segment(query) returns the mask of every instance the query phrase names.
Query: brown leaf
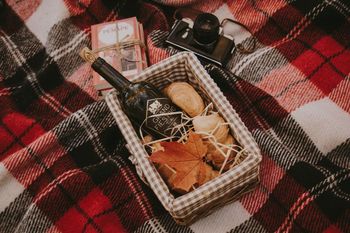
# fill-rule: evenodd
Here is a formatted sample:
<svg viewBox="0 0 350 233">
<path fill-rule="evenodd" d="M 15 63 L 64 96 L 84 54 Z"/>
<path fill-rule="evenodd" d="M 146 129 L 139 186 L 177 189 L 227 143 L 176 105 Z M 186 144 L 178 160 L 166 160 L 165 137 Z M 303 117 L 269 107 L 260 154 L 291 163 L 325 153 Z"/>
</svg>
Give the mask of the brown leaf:
<svg viewBox="0 0 350 233">
<path fill-rule="evenodd" d="M 210 166 L 203 161 L 203 159 L 207 152 L 207 145 L 204 144 L 200 136 L 190 131 L 188 140 L 185 144 L 174 142 L 161 142 L 161 145 L 164 149 L 164 151 L 158 151 L 152 154 L 150 158 L 152 162 L 161 165 L 168 165 L 177 172 L 170 177 L 167 181 L 170 187 L 174 190 L 180 193 L 185 193 L 190 191 L 193 186 L 199 186 L 203 184 L 216 176 L 211 166 Z"/>
<path fill-rule="evenodd" d="M 166 164 L 162 165 L 161 165 L 157 167 L 157 169 L 161 176 L 166 178 L 168 180 L 172 178 L 176 173 L 177 172 Z"/>
</svg>

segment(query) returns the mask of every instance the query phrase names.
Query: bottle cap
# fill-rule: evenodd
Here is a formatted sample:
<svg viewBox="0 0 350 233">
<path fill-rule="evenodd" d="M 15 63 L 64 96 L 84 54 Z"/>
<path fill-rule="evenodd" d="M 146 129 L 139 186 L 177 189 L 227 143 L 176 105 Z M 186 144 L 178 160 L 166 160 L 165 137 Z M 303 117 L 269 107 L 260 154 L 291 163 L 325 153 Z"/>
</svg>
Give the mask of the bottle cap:
<svg viewBox="0 0 350 233">
<path fill-rule="evenodd" d="M 89 48 L 85 47 L 80 51 L 79 55 L 86 61 L 92 64 L 97 58 L 97 57 Z"/>
</svg>

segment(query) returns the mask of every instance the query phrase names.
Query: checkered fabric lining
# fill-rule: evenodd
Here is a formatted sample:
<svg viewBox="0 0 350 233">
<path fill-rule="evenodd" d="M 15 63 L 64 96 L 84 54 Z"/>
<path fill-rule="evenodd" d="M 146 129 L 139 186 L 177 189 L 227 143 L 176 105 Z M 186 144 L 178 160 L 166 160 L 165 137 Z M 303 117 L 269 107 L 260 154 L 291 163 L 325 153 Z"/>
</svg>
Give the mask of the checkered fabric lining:
<svg viewBox="0 0 350 233">
<path fill-rule="evenodd" d="M 191 192 L 180 197 L 176 198 L 170 193 L 168 188 L 154 167 L 148 159 L 148 156 L 129 120 L 119 105 L 115 92 L 110 93 L 107 97 L 106 101 L 122 132 L 128 144 L 128 148 L 137 160 L 135 165 L 140 167 L 146 179 L 166 209 L 176 218 L 181 219 L 195 214 L 197 210 L 210 203 L 216 201 L 229 192 L 240 189 L 245 185 L 257 179 L 259 169 L 258 165 L 261 160 L 260 151 L 251 135 L 237 114 L 228 102 L 212 79 L 208 75 L 196 57 L 190 53 L 184 52 L 169 58 L 147 69 L 141 74 L 133 78 L 132 81 L 142 81 L 146 80 L 161 88 L 167 85 L 172 81 L 185 80 L 189 81 L 197 89 L 204 89 L 208 96 L 213 102 L 216 108 L 228 122 L 232 123 L 232 128 L 235 137 L 249 152 L 247 158 L 239 165 L 226 172 L 220 176 Z M 171 72 L 170 78 L 164 78 L 164 74 Z"/>
</svg>

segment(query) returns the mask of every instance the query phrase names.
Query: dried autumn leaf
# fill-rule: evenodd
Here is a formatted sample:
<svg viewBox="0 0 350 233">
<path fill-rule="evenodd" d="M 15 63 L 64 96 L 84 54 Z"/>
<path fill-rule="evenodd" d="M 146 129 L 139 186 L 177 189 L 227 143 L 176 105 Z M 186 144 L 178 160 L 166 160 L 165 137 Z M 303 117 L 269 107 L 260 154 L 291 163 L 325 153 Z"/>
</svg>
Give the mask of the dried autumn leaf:
<svg viewBox="0 0 350 233">
<path fill-rule="evenodd" d="M 210 180 L 218 175 L 218 172 L 213 171 L 212 167 L 205 163 L 203 159 L 207 152 L 207 145 L 204 144 L 200 136 L 200 135 L 190 132 L 188 140 L 185 144 L 174 142 L 161 142 L 161 145 L 164 149 L 164 151 L 158 151 L 152 154 L 150 158 L 152 162 L 161 165 L 166 165 L 170 167 L 177 172 L 169 178 L 168 182 L 172 189 L 180 193 L 184 193 L 188 192 L 195 186 L 199 186 Z"/>
<path fill-rule="evenodd" d="M 164 164 L 159 166 L 158 165 L 157 169 L 161 176 L 168 180 L 175 176 L 176 172 L 176 171 L 166 164 Z"/>
</svg>

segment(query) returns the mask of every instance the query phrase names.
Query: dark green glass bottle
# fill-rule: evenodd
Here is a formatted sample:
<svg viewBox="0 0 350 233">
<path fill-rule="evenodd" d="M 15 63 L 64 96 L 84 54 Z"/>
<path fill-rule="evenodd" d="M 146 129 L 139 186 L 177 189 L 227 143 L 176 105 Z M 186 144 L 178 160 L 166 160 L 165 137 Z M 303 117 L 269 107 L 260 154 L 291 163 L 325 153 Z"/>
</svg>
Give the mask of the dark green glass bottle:
<svg viewBox="0 0 350 233">
<path fill-rule="evenodd" d="M 135 123 L 139 126 L 142 124 L 144 130 L 155 138 L 162 138 L 172 136 L 172 135 L 179 136 L 179 131 L 173 127 L 180 125 L 182 121 L 181 114 L 164 115 L 158 116 L 161 114 L 181 112 L 171 101 L 170 99 L 165 96 L 153 85 L 147 82 L 142 82 L 132 83 L 103 59 L 99 57 L 95 57 L 90 54 L 89 58 L 82 56 L 85 60 L 92 62 L 91 63 L 92 68 L 114 87 L 118 92 L 118 99 L 125 113 L 133 123 Z"/>
</svg>

